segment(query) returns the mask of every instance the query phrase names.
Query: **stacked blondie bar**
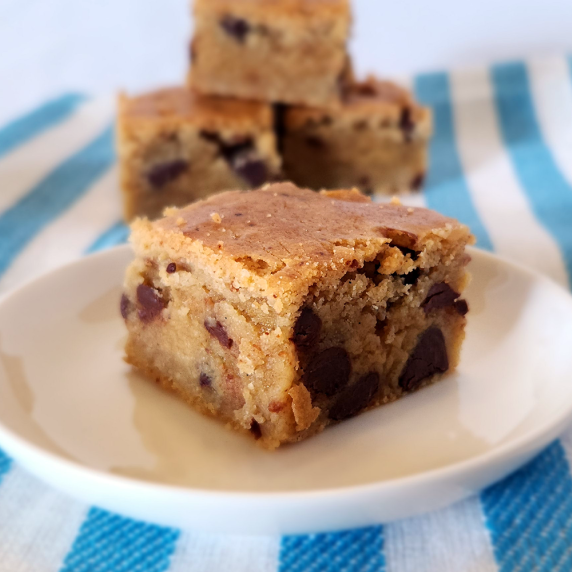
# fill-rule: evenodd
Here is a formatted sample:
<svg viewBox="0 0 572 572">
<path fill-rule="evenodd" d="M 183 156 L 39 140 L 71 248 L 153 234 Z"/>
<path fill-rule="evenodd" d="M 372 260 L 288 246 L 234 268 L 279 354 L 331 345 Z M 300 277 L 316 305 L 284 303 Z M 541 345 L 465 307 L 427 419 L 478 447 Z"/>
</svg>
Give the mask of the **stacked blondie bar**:
<svg viewBox="0 0 572 572">
<path fill-rule="evenodd" d="M 362 82 L 354 80 L 346 46 L 351 24 L 350 0 L 194 0 L 195 30 L 190 49 L 191 67 L 185 86 L 162 90 L 132 98 L 122 95 L 119 102 L 118 145 L 125 220 L 143 215 L 156 219 L 166 206 L 180 206 L 224 189 L 253 189 L 271 181 L 288 180 L 313 190 L 356 187 L 367 193 L 393 194 L 421 188 L 426 168 L 427 143 L 431 133 L 431 112 L 417 104 L 408 92 L 394 84 L 372 78 Z"/>
</svg>

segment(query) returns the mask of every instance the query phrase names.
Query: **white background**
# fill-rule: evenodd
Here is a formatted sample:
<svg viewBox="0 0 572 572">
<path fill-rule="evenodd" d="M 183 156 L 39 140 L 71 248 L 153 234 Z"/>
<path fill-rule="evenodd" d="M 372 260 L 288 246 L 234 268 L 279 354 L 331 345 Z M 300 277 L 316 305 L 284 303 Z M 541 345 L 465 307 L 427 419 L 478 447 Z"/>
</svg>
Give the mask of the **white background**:
<svg viewBox="0 0 572 572">
<path fill-rule="evenodd" d="M 107 93 L 121 88 L 138 91 L 163 84 L 182 82 L 187 64 L 187 46 L 191 28 L 189 0 L 0 0 L 0 123 L 52 96 L 71 90 L 92 94 Z M 402 76 L 410 73 L 478 64 L 499 60 L 549 54 L 572 52 L 572 0 L 354 0 L 355 25 L 351 47 L 358 73 L 373 71 L 388 76 Z"/>
</svg>

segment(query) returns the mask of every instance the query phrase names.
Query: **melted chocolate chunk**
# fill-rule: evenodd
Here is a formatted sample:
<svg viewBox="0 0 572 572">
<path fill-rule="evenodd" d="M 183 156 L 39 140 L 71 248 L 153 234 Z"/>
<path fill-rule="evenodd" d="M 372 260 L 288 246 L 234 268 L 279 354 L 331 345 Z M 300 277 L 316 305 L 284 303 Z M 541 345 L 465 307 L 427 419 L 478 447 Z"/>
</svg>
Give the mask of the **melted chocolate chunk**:
<svg viewBox="0 0 572 572">
<path fill-rule="evenodd" d="M 324 394 L 329 397 L 333 396 L 345 387 L 348 383 L 351 371 L 351 361 L 345 349 L 338 347 L 331 347 L 316 355 L 310 362 L 306 368 L 303 379 L 305 385 L 312 394 Z"/>
<path fill-rule="evenodd" d="M 435 374 L 444 372 L 448 370 L 449 365 L 445 341 L 443 334 L 439 328 L 432 326 L 421 334 L 416 346 L 406 363 L 399 379 L 399 384 L 402 389 L 406 391 L 412 391 L 418 388 L 423 381 Z"/>
<path fill-rule="evenodd" d="M 165 306 L 165 303 L 161 296 L 160 292 L 156 289 L 141 283 L 137 288 L 137 302 L 139 319 L 143 322 L 148 323 L 160 315 Z"/>
<path fill-rule="evenodd" d="M 234 161 L 232 165 L 234 171 L 251 185 L 254 187 L 258 187 L 268 180 L 268 171 L 266 165 L 262 160 L 251 157 L 244 156 Z"/>
<path fill-rule="evenodd" d="M 176 270 L 176 263 L 172 262 L 167 265 L 166 270 L 167 273 L 174 273 Z"/>
<path fill-rule="evenodd" d="M 175 179 L 187 169 L 188 165 L 187 161 L 179 159 L 178 159 L 164 163 L 160 163 L 154 166 L 146 175 L 148 181 L 155 189 L 159 189 Z"/>
<path fill-rule="evenodd" d="M 256 440 L 260 439 L 262 436 L 262 432 L 260 426 L 260 425 L 257 421 L 253 419 L 251 422 L 250 431 L 253 435 Z"/>
<path fill-rule="evenodd" d="M 200 374 L 199 382 L 200 386 L 204 388 L 213 386 L 212 385 L 212 380 L 207 374 L 203 373 Z"/>
<path fill-rule="evenodd" d="M 204 326 L 211 336 L 215 337 L 224 348 L 230 349 L 233 344 L 233 340 L 229 338 L 228 334 L 226 330 L 222 324 L 218 321 L 213 323 L 206 320 L 204 322 Z"/>
<path fill-rule="evenodd" d="M 217 145 L 220 153 L 235 172 L 254 187 L 259 186 L 268 180 L 268 170 L 266 165 L 259 157 L 251 138 L 246 138 L 236 143 L 227 143 L 223 141 L 217 133 L 202 130 L 200 133 L 201 137 Z"/>
<path fill-rule="evenodd" d="M 454 307 L 458 314 L 462 316 L 466 315 L 468 313 L 469 309 L 467 301 L 463 299 L 459 299 L 454 302 Z"/>
<path fill-rule="evenodd" d="M 321 319 L 309 308 L 304 308 L 297 320 L 294 327 L 294 335 L 292 340 L 297 347 L 306 348 L 312 347 L 318 342 L 322 325 Z"/>
<path fill-rule="evenodd" d="M 317 136 L 308 136 L 305 140 L 307 145 L 315 149 L 321 149 L 325 148 L 325 145 L 324 140 Z"/>
<path fill-rule="evenodd" d="M 221 27 L 225 30 L 225 32 L 234 38 L 240 43 L 244 43 L 245 39 L 251 28 L 247 21 L 243 19 L 229 15 L 225 15 L 220 22 Z"/>
<path fill-rule="evenodd" d="M 404 107 L 401 113 L 399 124 L 400 129 L 403 131 L 404 135 L 406 141 L 411 141 L 412 135 L 415 125 L 413 121 L 411 115 L 411 111 L 409 107 Z"/>
<path fill-rule="evenodd" d="M 419 173 L 412 181 L 410 185 L 412 190 L 420 190 L 424 183 L 425 179 L 425 173 Z"/>
<path fill-rule="evenodd" d="M 404 275 L 403 276 L 403 283 L 406 285 L 412 285 L 416 284 L 420 276 L 421 272 L 420 268 L 417 267 L 413 269 L 408 273 Z"/>
<path fill-rule="evenodd" d="M 342 420 L 353 416 L 369 405 L 372 399 L 379 389 L 380 380 L 378 372 L 370 372 L 361 378 L 354 384 L 345 389 L 338 397 L 329 412 L 329 418 L 336 421 Z"/>
<path fill-rule="evenodd" d="M 444 308 L 453 305 L 456 299 L 459 298 L 460 294 L 455 292 L 447 283 L 443 282 L 432 285 L 425 300 L 421 303 L 425 313 L 429 313 L 432 310 Z"/>
<path fill-rule="evenodd" d="M 131 302 L 127 296 L 125 295 L 127 294 L 122 294 L 120 302 L 120 309 L 121 315 L 123 319 L 127 319 L 129 313 L 130 313 L 132 306 Z"/>
</svg>

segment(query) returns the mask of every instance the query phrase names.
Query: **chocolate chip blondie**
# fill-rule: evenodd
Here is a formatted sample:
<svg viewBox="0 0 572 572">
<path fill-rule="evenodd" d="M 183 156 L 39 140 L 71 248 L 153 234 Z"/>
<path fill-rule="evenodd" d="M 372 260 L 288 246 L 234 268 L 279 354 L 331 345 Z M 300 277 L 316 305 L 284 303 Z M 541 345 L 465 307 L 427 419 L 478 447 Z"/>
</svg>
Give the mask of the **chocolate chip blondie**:
<svg viewBox="0 0 572 572">
<path fill-rule="evenodd" d="M 427 167 L 427 148 L 432 129 L 430 110 L 417 104 L 406 90 L 390 82 L 379 81 L 372 77 L 366 81 L 352 83 L 346 88 L 342 107 L 338 110 L 298 107 L 288 108 L 284 113 L 282 124 L 284 170 L 287 178 L 300 185 L 316 189 L 346 188 L 356 186 L 366 193 L 392 194 L 419 189 L 422 185 Z"/>
<path fill-rule="evenodd" d="M 195 31 L 191 46 L 192 72 L 188 79 L 194 88 L 205 94 L 229 95 L 242 98 L 275 102 L 322 106 L 336 105 L 340 98 L 340 86 L 348 71 L 346 44 L 350 26 L 350 9 L 348 0 L 194 0 Z"/>
<path fill-rule="evenodd" d="M 134 216 L 143 215 L 153 218 L 158 217 L 166 206 L 180 206 L 217 191 L 232 189 L 245 189 L 259 186 L 269 180 L 275 179 L 280 172 L 281 160 L 276 148 L 276 141 L 273 129 L 273 110 L 268 104 L 226 98 L 206 97 L 195 94 L 186 88 L 171 88 L 132 98 L 120 95 L 117 132 L 117 144 L 125 220 L 130 221 Z"/>
<path fill-rule="evenodd" d="M 469 306 L 460 296 L 467 281 L 465 245 L 473 240 L 467 227 L 427 209 L 375 204 L 356 190 L 321 192 L 300 189 L 290 183 L 277 183 L 252 192 L 228 191 L 181 209 L 174 209 L 159 221 L 138 220 L 133 223 L 131 240 L 137 257 L 127 270 L 121 308 L 129 333 L 126 349 L 128 361 L 203 413 L 217 417 L 236 430 L 249 434 L 268 449 L 309 437 L 329 425 L 391 401 L 432 382 L 457 365 Z"/>
</svg>

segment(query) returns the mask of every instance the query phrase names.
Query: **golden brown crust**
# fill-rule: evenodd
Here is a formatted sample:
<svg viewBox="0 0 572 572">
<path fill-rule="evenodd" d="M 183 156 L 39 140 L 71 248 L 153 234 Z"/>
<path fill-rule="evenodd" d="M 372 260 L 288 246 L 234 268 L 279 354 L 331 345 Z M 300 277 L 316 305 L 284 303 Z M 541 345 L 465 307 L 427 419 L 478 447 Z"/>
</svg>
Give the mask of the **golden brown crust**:
<svg viewBox="0 0 572 572">
<path fill-rule="evenodd" d="M 234 258 L 246 257 L 271 263 L 281 260 L 287 267 L 335 258 L 336 245 L 372 241 L 382 244 L 394 239 L 398 245 L 414 247 L 418 240 L 435 230 L 449 230 L 463 227 L 456 221 L 430 210 L 396 205 L 381 205 L 368 201 L 356 201 L 352 191 L 346 191 L 351 200 L 336 198 L 326 193 L 321 194 L 305 189 L 300 189 L 291 183 L 277 183 L 255 191 L 233 191 L 219 194 L 176 211 L 169 216 L 154 223 L 155 229 L 183 235 L 192 241 L 201 241 L 203 245 L 216 252 L 221 252 Z M 213 222 L 213 212 L 221 217 L 222 223 Z"/>
<path fill-rule="evenodd" d="M 228 98 L 202 96 L 185 87 L 175 87 L 159 90 L 135 97 L 129 97 L 124 94 L 119 95 L 119 122 L 140 123 L 152 122 L 155 127 L 158 121 L 177 127 L 184 123 L 198 125 L 203 128 L 222 129 L 230 127 L 251 127 L 253 131 L 262 131 L 271 128 L 273 119 L 271 105 L 264 103 Z"/>
<path fill-rule="evenodd" d="M 381 81 L 370 75 L 364 82 L 348 82 L 344 89 L 344 95 L 341 107 L 337 113 L 333 113 L 329 110 L 309 107 L 292 107 L 287 110 L 285 120 L 288 128 L 293 129 L 300 128 L 310 121 L 319 122 L 332 115 L 336 118 L 348 117 L 353 121 L 359 117 L 367 118 L 371 116 L 375 117 L 376 122 L 382 121 L 387 128 L 398 127 L 403 118 L 404 109 L 408 110 L 408 120 L 416 124 L 415 131 L 428 139 L 431 133 L 431 113 L 429 109 L 418 104 L 407 90 L 392 82 Z"/>
</svg>

